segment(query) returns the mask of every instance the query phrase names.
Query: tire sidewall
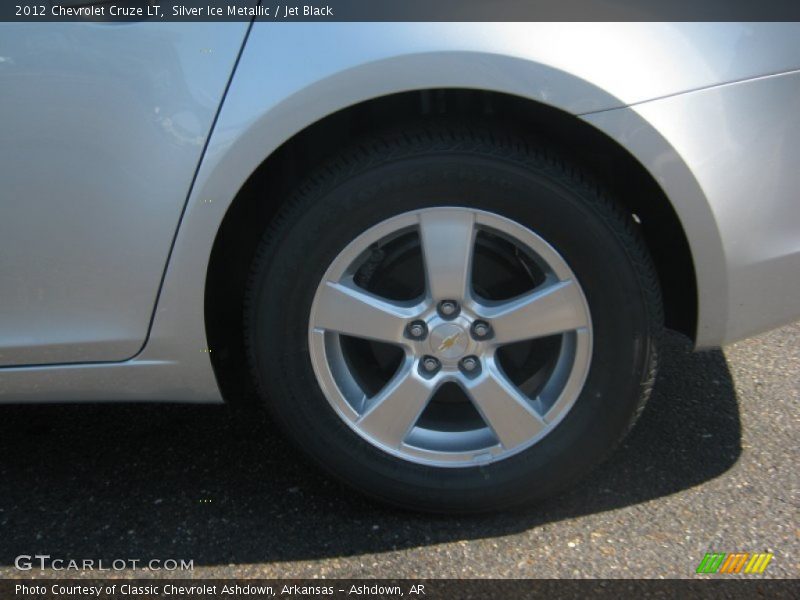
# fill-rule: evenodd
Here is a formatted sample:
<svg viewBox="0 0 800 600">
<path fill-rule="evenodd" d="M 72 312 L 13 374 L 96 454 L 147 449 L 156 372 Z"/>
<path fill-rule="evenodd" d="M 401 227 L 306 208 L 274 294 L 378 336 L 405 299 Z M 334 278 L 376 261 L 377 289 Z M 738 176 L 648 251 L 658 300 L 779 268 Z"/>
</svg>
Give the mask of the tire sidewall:
<svg viewBox="0 0 800 600">
<path fill-rule="evenodd" d="M 444 504 L 456 510 L 504 506 L 548 495 L 581 474 L 607 453 L 626 430 L 639 400 L 648 358 L 648 343 L 651 326 L 639 266 L 627 249 L 633 243 L 618 216 L 599 200 L 592 189 L 567 176 L 564 170 L 546 161 L 518 160 L 469 152 L 450 151 L 398 158 L 349 170 L 335 179 L 320 181 L 301 190 L 291 214 L 270 244 L 271 250 L 254 273 L 254 291 L 249 317 L 251 332 L 250 354 L 257 378 L 272 410 L 294 440 L 316 460 L 342 478 L 373 495 L 397 504 L 435 509 Z M 308 349 L 308 321 L 314 294 L 327 268 L 348 243 L 374 225 L 405 212 L 433 206 L 469 207 L 495 213 L 521 224 L 542 237 L 561 254 L 577 278 L 589 304 L 593 328 L 592 362 L 583 390 L 568 414 L 547 436 L 529 448 L 503 460 L 478 467 L 438 468 L 400 460 L 367 443 L 340 418 L 317 384 Z"/>
</svg>

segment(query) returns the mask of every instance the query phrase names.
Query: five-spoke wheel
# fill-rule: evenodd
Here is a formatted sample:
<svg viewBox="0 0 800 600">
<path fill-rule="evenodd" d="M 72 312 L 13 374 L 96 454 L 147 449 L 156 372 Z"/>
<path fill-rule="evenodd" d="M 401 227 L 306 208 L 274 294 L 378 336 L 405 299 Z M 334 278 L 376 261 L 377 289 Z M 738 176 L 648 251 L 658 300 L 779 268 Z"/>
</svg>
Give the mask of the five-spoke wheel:
<svg viewBox="0 0 800 600">
<path fill-rule="evenodd" d="M 590 365 L 592 328 L 589 309 L 579 283 L 562 257 L 539 236 L 517 223 L 490 212 L 468 208 L 426 208 L 399 215 L 374 226 L 345 247 L 330 266 L 316 292 L 310 316 L 309 345 L 314 369 L 322 390 L 339 415 L 367 441 L 394 455 L 416 462 L 455 467 L 480 464 L 506 457 L 535 443 L 559 422 L 577 399 Z M 375 369 L 364 358 L 364 344 L 387 345 L 397 350 L 392 375 L 370 388 L 358 370 Z M 476 264 L 476 248 L 483 263 L 495 266 L 510 261 L 529 289 L 517 294 L 522 284 L 515 286 L 510 297 L 495 273 Z M 504 364 L 502 348 L 527 343 L 526 352 L 542 355 L 523 373 L 507 374 L 515 365 Z M 389 255 L 402 246 L 404 270 L 398 274 L 398 260 L 381 261 L 384 272 L 377 272 L 372 257 Z M 391 277 L 395 292 L 370 288 L 373 281 Z M 420 295 L 410 298 L 400 292 L 414 289 L 419 281 L 424 282 Z M 448 382 L 458 389 L 438 394 Z M 368 264 L 371 270 L 367 279 L 359 274 Z M 520 380 L 536 384 L 517 385 Z"/>
<path fill-rule="evenodd" d="M 493 510 L 552 495 L 608 455 L 638 415 L 652 385 L 661 315 L 658 281 L 633 219 L 586 174 L 565 165 L 531 143 L 497 130 L 472 130 L 428 123 L 421 129 L 365 139 L 313 175 L 288 198 L 258 247 L 246 296 L 245 334 L 248 356 L 260 397 L 293 441 L 318 464 L 366 494 L 402 506 L 435 511 Z"/>
</svg>

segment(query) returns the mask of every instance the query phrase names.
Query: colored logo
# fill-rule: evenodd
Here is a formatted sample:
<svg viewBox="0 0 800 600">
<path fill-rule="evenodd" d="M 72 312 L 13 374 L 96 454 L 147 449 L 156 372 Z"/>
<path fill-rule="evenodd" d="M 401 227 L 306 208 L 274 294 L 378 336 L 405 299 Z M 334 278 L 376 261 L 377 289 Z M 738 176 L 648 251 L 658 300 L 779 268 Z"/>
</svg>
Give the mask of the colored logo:
<svg viewBox="0 0 800 600">
<path fill-rule="evenodd" d="M 447 350 L 454 346 L 459 340 L 461 334 L 460 332 L 452 335 L 444 339 L 437 349 L 441 352 Z"/>
<path fill-rule="evenodd" d="M 750 574 L 763 573 L 774 556 L 773 553 L 706 553 L 704 557 L 696 569 L 696 573 L 717 574 L 743 573 Z"/>
</svg>

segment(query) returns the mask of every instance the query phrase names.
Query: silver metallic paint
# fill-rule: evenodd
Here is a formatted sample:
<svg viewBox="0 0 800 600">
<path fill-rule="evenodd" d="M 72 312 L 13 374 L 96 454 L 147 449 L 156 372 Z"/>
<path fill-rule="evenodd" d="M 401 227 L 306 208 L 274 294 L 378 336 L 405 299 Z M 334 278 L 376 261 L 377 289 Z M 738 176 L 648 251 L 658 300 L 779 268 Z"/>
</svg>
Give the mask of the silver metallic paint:
<svg viewBox="0 0 800 600">
<path fill-rule="evenodd" d="M 798 242 L 796 176 L 797 105 L 794 75 L 743 81 L 800 68 L 800 26 L 793 24 L 439 24 L 255 23 L 197 175 L 176 240 L 145 348 L 132 360 L 110 365 L 0 368 L 0 401 L 139 399 L 184 401 L 221 401 L 206 347 L 203 311 L 205 276 L 212 243 L 227 209 L 244 181 L 277 147 L 310 124 L 343 107 L 378 96 L 426 87 L 468 87 L 503 92 L 543 102 L 576 114 L 611 135 L 640 160 L 667 192 L 686 230 L 695 259 L 700 297 L 699 347 L 718 344 L 800 317 L 796 291 Z M 771 286 L 778 286 L 783 294 L 769 298 Z M 774 88 L 771 79 L 787 81 Z M 773 134 L 759 137 L 761 129 Z"/>
<path fill-rule="evenodd" d="M 585 120 L 617 139 L 648 167 L 673 202 L 687 234 L 695 260 L 699 291 L 698 347 L 726 344 L 800 318 L 800 75 L 797 71 L 704 90 L 587 116 Z M 680 178 L 678 160 L 691 167 L 691 181 L 686 173 Z"/>
<path fill-rule="evenodd" d="M 126 360 L 137 353 L 144 343 L 170 245 L 206 140 L 247 29 L 247 23 L 210 24 L 142 23 L 119 25 L 91 23 L 4 24 L 0 24 L 0 211 L 0 365 L 12 365 Z"/>
</svg>

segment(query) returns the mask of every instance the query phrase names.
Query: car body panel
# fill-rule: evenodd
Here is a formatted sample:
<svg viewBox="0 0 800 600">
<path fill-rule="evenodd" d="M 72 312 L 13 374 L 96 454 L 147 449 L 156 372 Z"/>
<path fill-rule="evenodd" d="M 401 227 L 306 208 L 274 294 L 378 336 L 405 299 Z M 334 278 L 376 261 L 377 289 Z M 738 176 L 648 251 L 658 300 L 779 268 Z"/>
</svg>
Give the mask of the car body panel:
<svg viewBox="0 0 800 600">
<path fill-rule="evenodd" d="M 684 94 L 627 108 L 584 116 L 585 120 L 610 135 L 632 152 L 653 174 L 675 206 L 690 243 L 698 279 L 698 328 L 696 339 L 697 347 L 710 347 L 732 342 L 800 318 L 800 121 L 800 72 L 792 72 Z M 691 167 L 692 183 L 686 173 L 677 178 L 678 160 Z"/>
<path fill-rule="evenodd" d="M 212 402 L 221 400 L 207 349 L 203 304 L 208 263 L 214 239 L 228 209 L 244 182 L 280 145 L 319 119 L 359 102 L 394 93 L 434 87 L 471 88 L 505 93 L 545 103 L 580 116 L 621 143 L 647 168 L 670 197 L 695 253 L 701 309 L 696 342 L 702 347 L 720 344 L 742 333 L 772 326 L 774 321 L 731 309 L 744 285 L 727 270 L 745 273 L 742 260 L 730 261 L 736 240 L 722 237 L 742 234 L 742 225 L 732 225 L 719 215 L 727 204 L 739 208 L 747 204 L 741 197 L 731 200 L 724 195 L 735 191 L 739 172 L 724 172 L 734 159 L 759 162 L 764 155 L 749 156 L 747 149 L 713 142 L 717 139 L 745 143 L 753 134 L 732 134 L 729 120 L 710 118 L 712 111 L 724 111 L 726 103 L 740 120 L 751 101 L 772 92 L 750 80 L 767 74 L 796 70 L 800 64 L 800 38 L 797 24 L 600 24 L 304 23 L 254 23 L 209 142 L 177 234 L 146 344 L 134 360 L 86 369 L 59 366 L 0 370 L 0 401 L 72 400 L 90 398 Z M 787 258 L 773 257 L 771 275 L 778 278 L 780 261 L 796 262 L 790 249 L 799 232 L 787 224 L 784 244 L 772 248 Z M 787 107 L 760 116 L 760 126 L 776 132 L 796 105 L 782 95 Z M 784 212 L 791 209 L 783 183 L 762 188 Z M 693 119 L 697 141 L 691 139 L 691 130 L 669 120 L 683 120 L 693 110 L 701 111 Z M 771 236 L 775 223 L 767 218 L 758 235 Z M 747 316 L 755 321 L 745 329 L 730 320 Z M 718 152 L 717 165 L 707 166 L 711 149 Z M 797 158 L 787 151 L 784 166 Z M 782 320 L 790 320 L 790 311 L 782 310 Z M 727 187 L 716 178 L 730 178 Z M 741 172 L 753 175 L 755 167 Z"/>
<path fill-rule="evenodd" d="M 0 25 L 0 182 L 0 202 L 0 365 L 119 361 L 132 357 L 143 347 L 173 237 L 208 136 L 248 28 L 248 23 L 136 23 L 29 23 Z"/>
</svg>

